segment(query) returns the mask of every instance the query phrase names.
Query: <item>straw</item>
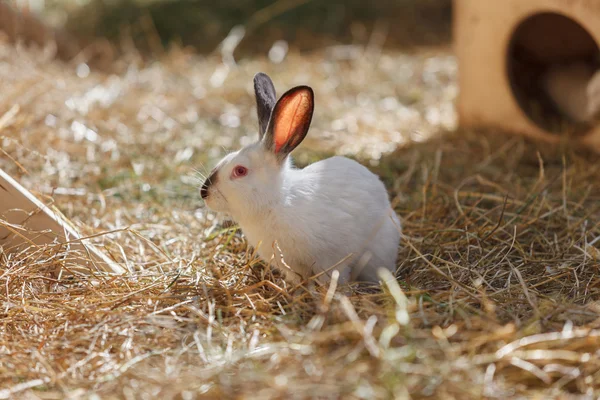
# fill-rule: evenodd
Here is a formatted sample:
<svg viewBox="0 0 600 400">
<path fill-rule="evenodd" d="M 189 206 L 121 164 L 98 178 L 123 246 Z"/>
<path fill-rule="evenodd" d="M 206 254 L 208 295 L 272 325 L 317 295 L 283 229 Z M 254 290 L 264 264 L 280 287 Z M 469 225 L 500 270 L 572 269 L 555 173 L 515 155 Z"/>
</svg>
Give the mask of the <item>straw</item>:
<svg viewBox="0 0 600 400">
<path fill-rule="evenodd" d="M 442 133 L 455 127 L 456 64 L 449 52 L 437 51 L 406 54 L 383 50 L 377 63 L 342 47 L 301 55 L 291 51 L 280 65 L 263 58 L 243 59 L 226 71 L 219 56 L 200 57 L 174 47 L 160 59 L 146 64 L 133 57 L 118 60 L 111 75 L 45 58 L 42 52 L 0 43 L 0 114 L 13 113 L 0 130 L 1 167 L 38 195 L 50 196 L 69 221 L 131 271 L 119 277 L 105 274 L 58 276 L 52 274 L 61 255 L 52 249 L 0 253 L 0 398 L 54 398 L 99 396 L 103 398 L 409 398 L 534 398 L 551 398 L 570 394 L 600 397 L 599 311 L 600 283 L 600 164 L 597 156 L 568 148 L 550 148 L 495 131 Z M 293 293 L 280 274 L 254 258 L 239 230 L 203 208 L 197 188 L 201 178 L 225 152 L 257 138 L 251 78 L 258 70 L 271 74 L 279 94 L 296 83 L 314 86 L 317 107 L 311 134 L 294 155 L 300 166 L 334 153 L 352 155 L 381 175 L 403 221 L 403 243 L 399 253 L 398 284 L 388 279 L 381 289 L 329 285 L 310 291 L 298 287 Z"/>
</svg>

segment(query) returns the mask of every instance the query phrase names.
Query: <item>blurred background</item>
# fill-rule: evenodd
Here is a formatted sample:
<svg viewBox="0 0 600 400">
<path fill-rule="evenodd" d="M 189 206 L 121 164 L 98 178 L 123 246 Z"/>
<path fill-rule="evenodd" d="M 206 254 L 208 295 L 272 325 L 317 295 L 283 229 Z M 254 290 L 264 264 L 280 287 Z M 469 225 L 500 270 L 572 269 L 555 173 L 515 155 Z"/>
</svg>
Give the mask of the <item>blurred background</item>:
<svg viewBox="0 0 600 400">
<path fill-rule="evenodd" d="M 0 34 L 5 36 L 0 74 L 6 90 L 2 105 L 7 110 L 17 102 L 22 112 L 32 113 L 38 121 L 46 121 L 52 115 L 49 135 L 58 135 L 49 155 L 33 134 L 29 136 L 13 125 L 19 144 L 52 158 L 56 155 L 68 156 L 70 164 L 83 163 L 71 177 L 90 170 L 91 153 L 84 153 L 85 146 L 70 146 L 70 141 L 94 132 L 87 143 L 103 154 L 113 147 L 111 158 L 121 163 L 110 167 L 112 176 L 129 176 L 130 164 L 145 165 L 144 157 L 155 162 L 145 168 L 155 171 L 152 187 L 162 186 L 171 179 L 177 180 L 185 167 L 207 168 L 224 153 L 256 138 L 256 119 L 251 82 L 254 74 L 261 70 L 271 75 L 279 93 L 296 84 L 310 84 L 316 91 L 316 110 L 310 135 L 296 155 L 301 163 L 333 153 L 359 157 L 376 165 L 381 156 L 408 142 L 422 142 L 435 133 L 455 128 L 456 62 L 450 48 L 452 0 L 228 0 L 212 1 L 188 0 L 13 0 L 0 3 Z M 50 173 L 49 179 L 55 186 L 72 185 L 71 180 Z M 113 178 L 97 177 L 102 190 L 116 183 Z M 152 156 L 158 152 L 165 156 L 160 166 Z"/>
<path fill-rule="evenodd" d="M 376 26 L 385 36 L 384 45 L 390 47 L 447 44 L 450 38 L 451 0 L 379 0 L 373 1 L 347 0 L 222 0 L 217 2 L 204 0 L 10 0 L 16 7 L 27 9 L 36 14 L 53 27 L 66 29 L 70 33 L 79 38 L 91 39 L 101 37 L 117 43 L 125 39 L 133 41 L 138 49 L 152 50 L 154 37 L 148 38 L 149 33 L 156 34 L 164 47 L 172 42 L 192 46 L 200 52 L 211 52 L 228 35 L 233 27 L 243 25 L 248 32 L 239 50 L 243 54 L 265 51 L 277 40 L 284 40 L 298 49 L 309 50 L 340 43 L 365 44 Z"/>
</svg>

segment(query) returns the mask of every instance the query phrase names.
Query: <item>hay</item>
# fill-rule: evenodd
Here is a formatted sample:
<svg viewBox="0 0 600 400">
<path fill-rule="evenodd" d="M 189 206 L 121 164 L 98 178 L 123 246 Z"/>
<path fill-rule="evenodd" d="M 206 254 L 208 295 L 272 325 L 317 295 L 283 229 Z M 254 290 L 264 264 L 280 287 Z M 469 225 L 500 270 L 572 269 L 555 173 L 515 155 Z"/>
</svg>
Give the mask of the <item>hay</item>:
<svg viewBox="0 0 600 400">
<path fill-rule="evenodd" d="M 279 66 L 262 59 L 249 60 L 228 71 L 217 58 L 202 58 L 174 49 L 163 60 L 143 65 L 134 56 L 120 61 L 111 76 L 45 59 L 43 53 L 0 45 L 1 114 L 12 113 L 1 121 L 2 167 L 29 188 L 50 196 L 71 221 L 132 271 L 124 276 L 55 276 L 59 247 L 0 254 L 0 397 L 52 398 L 100 396 L 104 398 L 306 398 L 423 398 L 547 398 L 578 394 L 591 399 L 600 395 L 599 242 L 600 166 L 597 156 L 541 146 L 495 132 L 461 132 L 434 137 L 455 124 L 452 104 L 456 91 L 454 58 L 445 51 L 411 54 L 383 52 L 375 63 L 358 48 L 336 48 L 302 57 L 292 54 Z M 254 139 L 256 125 L 251 94 L 251 76 L 260 69 L 273 75 L 279 92 L 292 84 L 309 83 L 315 86 L 318 106 L 310 138 L 297 154 L 301 164 L 330 153 L 354 154 L 383 176 L 404 222 L 406 239 L 400 255 L 398 284 L 390 280 L 383 292 L 358 288 L 346 296 L 333 285 L 315 294 L 300 288 L 293 293 L 277 274 L 253 259 L 236 227 L 226 227 L 203 208 L 198 197 L 196 166 L 204 173 L 225 150 Z"/>
</svg>

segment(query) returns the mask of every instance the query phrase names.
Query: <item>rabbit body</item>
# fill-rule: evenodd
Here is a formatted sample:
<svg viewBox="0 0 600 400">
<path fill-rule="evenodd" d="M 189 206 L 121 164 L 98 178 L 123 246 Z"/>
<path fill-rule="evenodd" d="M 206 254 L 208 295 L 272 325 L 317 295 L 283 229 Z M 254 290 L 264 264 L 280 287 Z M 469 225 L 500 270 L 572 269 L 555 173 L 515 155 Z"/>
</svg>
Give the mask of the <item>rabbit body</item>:
<svg viewBox="0 0 600 400">
<path fill-rule="evenodd" d="M 315 274 L 322 283 L 328 281 L 334 269 L 339 271 L 339 283 L 345 283 L 352 280 L 377 282 L 379 267 L 395 272 L 400 235 L 400 220 L 391 207 L 387 191 L 379 178 L 358 162 L 342 157 L 333 157 L 312 164 L 302 169 L 294 168 L 288 155 L 302 140 L 306 134 L 312 116 L 313 98 L 312 90 L 307 87 L 298 87 L 286 92 L 276 104 L 271 80 L 263 74 L 257 74 L 255 81 L 260 126 L 259 141 L 226 156 L 213 170 L 201 189 L 201 194 L 209 208 L 229 214 L 240 226 L 248 241 L 264 261 L 271 262 L 284 273 L 288 281 L 296 283 Z"/>
<path fill-rule="evenodd" d="M 303 169 L 294 169 L 289 162 L 280 176 L 280 197 L 255 213 L 243 212 L 239 215 L 231 215 L 239 224 L 250 244 L 255 247 L 263 260 L 272 260 L 293 281 L 323 272 L 321 280 L 326 280 L 335 265 L 340 273 L 339 282 L 344 283 L 353 278 L 363 281 L 377 281 L 377 269 L 383 266 L 394 273 L 400 236 L 400 222 L 390 206 L 386 189 L 379 178 L 359 163 L 344 157 L 334 157 L 311 164 Z M 295 272 L 288 270 L 289 265 Z"/>
</svg>

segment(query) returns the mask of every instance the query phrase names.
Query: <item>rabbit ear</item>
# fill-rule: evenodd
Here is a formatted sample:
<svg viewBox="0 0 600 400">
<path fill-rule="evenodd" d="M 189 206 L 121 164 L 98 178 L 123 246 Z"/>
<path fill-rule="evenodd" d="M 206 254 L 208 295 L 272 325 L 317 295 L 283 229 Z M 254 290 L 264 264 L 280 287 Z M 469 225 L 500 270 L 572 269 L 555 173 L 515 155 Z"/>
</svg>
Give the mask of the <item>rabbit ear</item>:
<svg viewBox="0 0 600 400">
<path fill-rule="evenodd" d="M 314 107 L 314 94 L 312 89 L 307 86 L 298 86 L 287 91 L 279 100 L 276 104 L 273 110 L 266 134 L 263 139 L 265 147 L 279 156 L 278 158 L 282 160 L 303 141 L 308 131 L 312 118 Z"/>
<path fill-rule="evenodd" d="M 272 111 L 276 102 L 276 92 L 272 81 L 266 74 L 259 72 L 254 77 L 254 85 L 257 107 L 257 113 L 259 125 L 259 139 L 262 139 L 266 131 Z"/>
</svg>

